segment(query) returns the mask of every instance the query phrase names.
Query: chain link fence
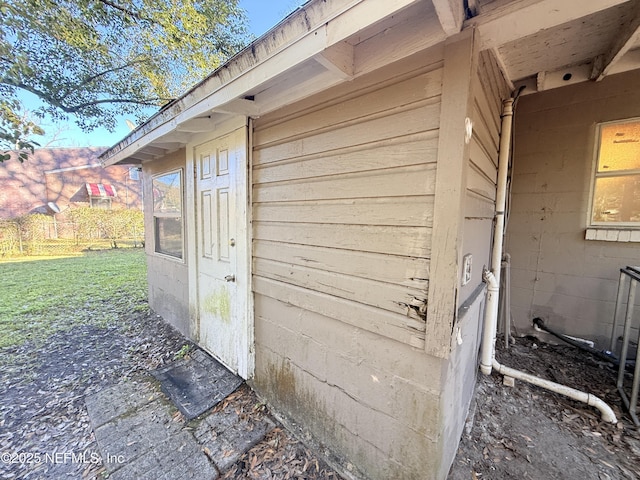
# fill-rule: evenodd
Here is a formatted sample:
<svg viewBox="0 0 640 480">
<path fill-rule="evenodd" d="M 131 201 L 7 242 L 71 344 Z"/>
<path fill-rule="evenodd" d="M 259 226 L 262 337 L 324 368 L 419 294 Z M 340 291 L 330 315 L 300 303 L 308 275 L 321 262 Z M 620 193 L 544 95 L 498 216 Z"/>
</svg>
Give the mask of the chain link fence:
<svg viewBox="0 0 640 480">
<path fill-rule="evenodd" d="M 20 256 L 40 256 L 78 253 L 86 250 L 127 247 L 144 247 L 144 224 L 143 213 L 138 210 L 109 210 L 86 207 L 77 207 L 56 215 L 32 214 L 10 219 L 0 220 L 0 258 Z"/>
</svg>

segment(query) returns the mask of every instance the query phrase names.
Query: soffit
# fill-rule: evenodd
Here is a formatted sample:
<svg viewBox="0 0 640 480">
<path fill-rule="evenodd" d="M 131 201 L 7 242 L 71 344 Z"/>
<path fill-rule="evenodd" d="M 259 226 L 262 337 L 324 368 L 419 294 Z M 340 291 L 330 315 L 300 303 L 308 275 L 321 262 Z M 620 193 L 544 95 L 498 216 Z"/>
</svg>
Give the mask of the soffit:
<svg viewBox="0 0 640 480">
<path fill-rule="evenodd" d="M 580 82 L 592 80 L 599 81 L 609 75 L 640 68 L 640 0 L 466 0 L 469 6 L 468 17 L 463 28 L 478 28 L 482 49 L 491 49 L 512 87 L 526 86 L 525 94 Z"/>
<path fill-rule="evenodd" d="M 532 75 L 536 75 L 540 72 L 553 71 L 563 67 L 592 62 L 598 55 L 604 55 L 613 43 L 629 12 L 629 4 L 623 4 L 618 6 L 599 12 L 550 28 L 545 29 L 535 34 L 507 43 L 497 49 L 506 67 L 509 78 L 514 82 Z"/>
</svg>

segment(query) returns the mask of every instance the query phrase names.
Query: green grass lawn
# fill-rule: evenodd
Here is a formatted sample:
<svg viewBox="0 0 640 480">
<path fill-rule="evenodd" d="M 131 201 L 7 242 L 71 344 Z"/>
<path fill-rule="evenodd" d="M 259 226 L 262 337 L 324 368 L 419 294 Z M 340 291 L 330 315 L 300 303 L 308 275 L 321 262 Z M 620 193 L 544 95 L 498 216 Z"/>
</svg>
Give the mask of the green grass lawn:
<svg viewBox="0 0 640 480">
<path fill-rule="evenodd" d="M 77 257 L 31 261 L 20 261 L 0 263 L 0 276 L 2 283 L 0 298 L 0 348 L 18 345 L 27 340 L 33 340 L 36 346 L 47 339 L 53 333 L 82 324 L 107 325 L 117 322 L 119 318 L 132 313 L 148 311 L 145 253 L 143 249 L 113 249 L 86 253 Z"/>
</svg>

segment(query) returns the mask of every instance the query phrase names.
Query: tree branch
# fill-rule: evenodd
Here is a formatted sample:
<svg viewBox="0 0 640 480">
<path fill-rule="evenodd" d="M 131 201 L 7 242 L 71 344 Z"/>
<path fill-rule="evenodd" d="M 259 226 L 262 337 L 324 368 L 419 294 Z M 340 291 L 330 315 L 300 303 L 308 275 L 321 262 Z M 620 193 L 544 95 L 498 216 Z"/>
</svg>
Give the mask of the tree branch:
<svg viewBox="0 0 640 480">
<path fill-rule="evenodd" d="M 88 77 L 83 80 L 77 85 L 70 89 L 67 89 L 67 92 L 75 91 L 81 88 L 95 80 L 110 73 L 113 73 L 130 67 L 134 65 L 143 63 L 147 61 L 146 59 L 142 59 L 129 62 L 123 65 L 108 69 L 94 75 Z"/>
<path fill-rule="evenodd" d="M 58 106 L 67 113 L 77 113 L 83 109 L 101 104 L 108 103 L 116 104 L 117 103 L 124 103 L 148 106 L 158 106 L 158 102 L 167 102 L 175 99 L 168 99 L 157 97 L 159 98 L 137 99 L 128 99 L 124 98 L 110 99 L 102 99 L 84 103 L 72 107 Z"/>
<path fill-rule="evenodd" d="M 147 18 L 143 17 L 138 13 L 128 9 L 109 0 L 97 0 L 101 3 L 107 6 L 115 9 L 140 21 L 151 21 Z"/>
<path fill-rule="evenodd" d="M 72 106 L 68 106 L 61 100 L 33 87 L 23 83 L 13 81 L 7 78 L 0 79 L 0 84 L 6 84 L 30 92 L 66 113 L 76 114 L 89 107 L 109 103 L 114 104 L 123 103 L 147 106 L 157 106 L 161 102 L 165 102 L 172 101 L 172 98 L 164 98 L 160 97 L 140 99 L 128 98 L 99 99 Z"/>
</svg>

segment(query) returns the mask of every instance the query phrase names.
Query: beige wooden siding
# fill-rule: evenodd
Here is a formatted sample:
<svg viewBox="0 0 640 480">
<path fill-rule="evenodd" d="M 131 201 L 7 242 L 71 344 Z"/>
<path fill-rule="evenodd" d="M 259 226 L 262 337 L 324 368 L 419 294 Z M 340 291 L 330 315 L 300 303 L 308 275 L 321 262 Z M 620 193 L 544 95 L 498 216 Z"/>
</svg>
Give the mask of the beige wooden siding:
<svg viewBox="0 0 640 480">
<path fill-rule="evenodd" d="M 497 169 L 501 122 L 502 101 L 510 95 L 509 89 L 493 55 L 487 50 L 480 53 L 477 73 L 473 84 L 474 100 L 472 115 L 473 123 L 473 134 L 470 145 L 470 156 L 468 166 L 464 232 L 464 254 L 473 254 L 472 281 L 462 289 L 459 301 L 464 302 L 482 282 L 482 267 L 490 267 L 490 255 L 493 221 L 496 193 Z"/>
<path fill-rule="evenodd" d="M 393 80 L 359 81 L 289 109 L 255 120 L 253 162 L 254 292 L 414 346 L 422 346 L 424 342 L 426 294 L 428 287 L 430 248 L 435 181 L 442 70 L 437 67 L 416 67 Z"/>
</svg>

